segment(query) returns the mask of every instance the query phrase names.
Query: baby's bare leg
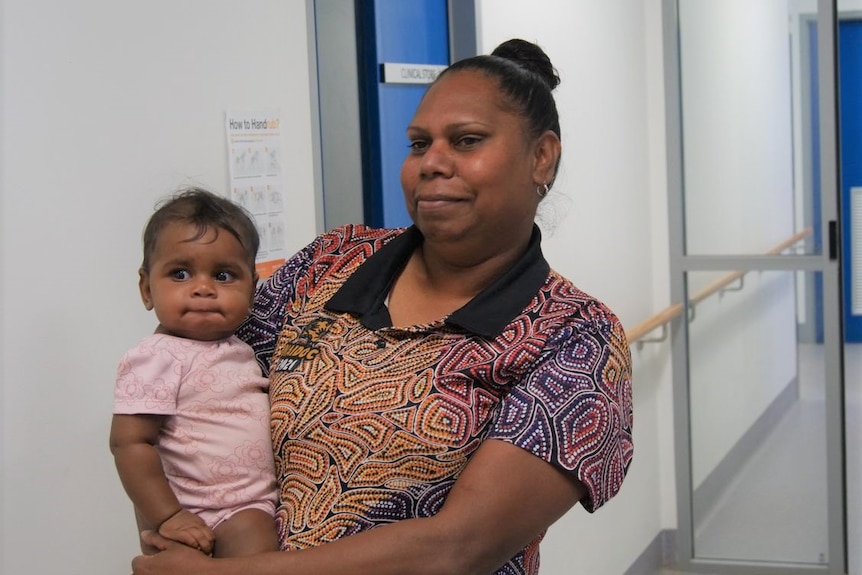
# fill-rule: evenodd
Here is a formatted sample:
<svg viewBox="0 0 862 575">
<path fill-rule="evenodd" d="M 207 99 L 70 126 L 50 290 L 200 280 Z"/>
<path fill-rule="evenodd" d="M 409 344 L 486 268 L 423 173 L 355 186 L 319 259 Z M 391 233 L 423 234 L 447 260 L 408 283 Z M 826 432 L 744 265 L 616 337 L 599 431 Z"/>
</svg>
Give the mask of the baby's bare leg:
<svg viewBox="0 0 862 575">
<path fill-rule="evenodd" d="M 214 531 L 215 541 L 213 556 L 219 558 L 244 556 L 269 551 L 275 551 L 279 549 L 274 519 L 271 515 L 259 509 L 250 508 L 239 512 L 217 526 Z"/>
</svg>

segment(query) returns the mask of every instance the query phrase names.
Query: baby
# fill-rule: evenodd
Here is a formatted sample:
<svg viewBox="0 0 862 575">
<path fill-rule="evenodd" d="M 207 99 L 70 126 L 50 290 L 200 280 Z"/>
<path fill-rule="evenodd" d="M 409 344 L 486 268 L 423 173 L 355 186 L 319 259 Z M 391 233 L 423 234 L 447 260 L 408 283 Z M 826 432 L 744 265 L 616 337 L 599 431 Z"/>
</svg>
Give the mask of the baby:
<svg viewBox="0 0 862 575">
<path fill-rule="evenodd" d="M 232 334 L 249 314 L 257 280 L 254 264 L 260 240 L 253 221 L 241 207 L 208 191 L 193 188 L 173 197 L 155 211 L 144 230 L 144 257 L 139 273 L 139 288 L 145 308 L 154 310 L 159 323 L 156 331 L 123 356 L 118 368 L 110 444 L 120 479 L 135 508 L 139 530 L 153 530 L 165 537 L 221 558 L 278 549 L 273 515 L 276 497 L 267 381 L 256 362 L 251 348 Z M 150 554 L 156 550 L 142 542 L 143 551 Z"/>
</svg>

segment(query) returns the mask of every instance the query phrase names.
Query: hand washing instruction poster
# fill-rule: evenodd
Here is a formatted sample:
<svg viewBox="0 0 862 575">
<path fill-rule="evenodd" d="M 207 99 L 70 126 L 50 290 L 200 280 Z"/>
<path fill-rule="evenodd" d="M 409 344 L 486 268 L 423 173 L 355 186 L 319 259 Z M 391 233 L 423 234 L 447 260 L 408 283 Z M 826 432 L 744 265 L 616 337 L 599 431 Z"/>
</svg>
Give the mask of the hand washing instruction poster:
<svg viewBox="0 0 862 575">
<path fill-rule="evenodd" d="M 226 122 L 229 169 L 229 186 L 231 199 L 245 208 L 253 215 L 261 240 L 256 265 L 257 271 L 262 280 L 268 277 L 285 261 L 285 223 L 280 116 L 277 110 L 256 111 L 227 111 Z"/>
</svg>

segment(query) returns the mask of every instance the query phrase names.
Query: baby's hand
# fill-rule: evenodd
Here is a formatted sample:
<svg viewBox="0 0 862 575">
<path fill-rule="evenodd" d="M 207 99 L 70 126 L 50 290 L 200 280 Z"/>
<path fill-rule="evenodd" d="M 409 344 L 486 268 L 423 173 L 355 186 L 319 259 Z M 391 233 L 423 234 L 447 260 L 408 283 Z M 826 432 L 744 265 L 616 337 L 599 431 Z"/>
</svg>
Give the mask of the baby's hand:
<svg viewBox="0 0 862 575">
<path fill-rule="evenodd" d="M 159 535 L 171 540 L 179 542 L 209 555 L 212 551 L 215 533 L 204 522 L 201 518 L 187 510 L 183 509 L 178 512 L 163 522 L 158 530 Z"/>
</svg>

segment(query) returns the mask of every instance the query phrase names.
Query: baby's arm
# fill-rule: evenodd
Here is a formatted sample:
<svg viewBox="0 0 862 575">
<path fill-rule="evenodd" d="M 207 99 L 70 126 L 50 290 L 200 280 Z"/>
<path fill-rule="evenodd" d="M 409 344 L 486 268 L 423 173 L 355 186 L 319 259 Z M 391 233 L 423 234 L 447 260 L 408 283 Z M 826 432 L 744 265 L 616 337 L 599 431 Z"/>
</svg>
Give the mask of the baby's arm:
<svg viewBox="0 0 862 575">
<path fill-rule="evenodd" d="M 160 458 L 155 445 L 165 416 L 144 414 L 130 415 L 114 414 L 112 422 L 110 437 L 110 446 L 122 484 L 140 516 L 163 536 L 209 553 L 211 552 L 214 538 L 212 530 L 196 515 L 184 509 L 179 503 L 164 474 Z"/>
</svg>

